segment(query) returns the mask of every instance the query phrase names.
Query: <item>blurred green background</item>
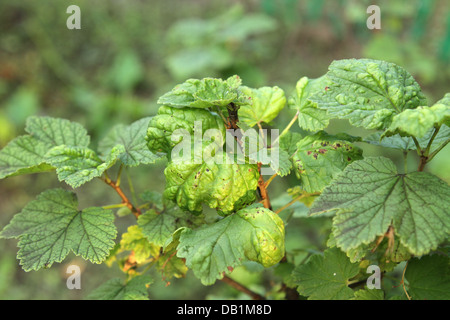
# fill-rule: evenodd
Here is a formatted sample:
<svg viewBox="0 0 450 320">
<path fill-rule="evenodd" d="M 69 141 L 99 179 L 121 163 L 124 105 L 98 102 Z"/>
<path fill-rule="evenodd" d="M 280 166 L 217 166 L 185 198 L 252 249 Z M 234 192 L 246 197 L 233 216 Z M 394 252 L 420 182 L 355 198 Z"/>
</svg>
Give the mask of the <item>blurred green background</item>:
<svg viewBox="0 0 450 320">
<path fill-rule="evenodd" d="M 186 0 L 37 1 L 0 1 L 0 147 L 4 147 L 13 137 L 22 134 L 26 118 L 35 114 L 67 118 L 84 124 L 89 130 L 94 146 L 113 124 L 127 123 L 156 113 L 158 97 L 189 77 L 226 77 L 238 73 L 247 86 L 279 85 L 289 96 L 301 76 L 313 78 L 323 75 L 333 60 L 347 58 L 373 58 L 397 63 L 407 69 L 421 85 L 431 104 L 441 98 L 450 89 L 450 4 L 448 0 L 394 0 L 386 1 L 326 0 L 245 0 L 238 1 Z M 100 284 L 113 277 L 121 275 L 117 268 L 87 263 L 72 255 L 62 264 L 56 264 L 49 270 L 27 273 L 22 271 L 16 259 L 17 243 L 11 240 L 0 240 L 0 299 L 80 299 Z M 5 226 L 15 213 L 45 189 L 61 185 L 53 173 L 0 180 L 0 227 Z M 220 282 L 211 287 L 205 287 L 189 272 L 186 279 L 174 279 L 168 287 L 156 273 L 149 297 L 157 299 L 247 298 Z M 329 220 L 296 218 L 287 227 L 287 247 L 300 261 L 313 252 L 324 250 Z M 284 271 L 258 273 L 259 267 L 249 263 L 233 272 L 233 277 L 259 292 L 265 292 Z M 163 162 L 155 166 L 133 169 L 128 172 L 137 190 L 162 190 L 164 185 Z M 118 198 L 105 186 L 95 181 L 77 190 L 83 206 L 117 203 Z M 290 201 L 283 194 L 289 186 L 296 186 L 295 175 L 283 181 L 275 179 L 270 190 L 274 203 L 280 206 Z M 448 147 L 426 168 L 450 182 L 449 151 Z M 67 290 L 65 283 L 67 265 L 74 263 L 82 267 L 82 290 Z M 370 30 L 366 28 L 367 8 L 372 3 L 381 7 L 381 30 Z M 81 8 L 81 30 L 66 29 L 67 8 L 72 3 Z M 400 163 L 401 153 L 361 144 L 366 155 L 385 154 Z M 346 121 L 333 121 L 328 132 L 346 131 L 352 134 L 368 134 L 358 129 L 350 129 Z M 294 114 L 293 110 L 286 109 L 273 125 L 282 129 Z M 116 220 L 119 231 L 123 232 L 134 221 L 130 216 Z M 411 154 L 409 163 L 410 169 L 416 168 L 416 159 Z M 272 287 L 268 295 L 276 299 L 278 287 Z"/>
</svg>

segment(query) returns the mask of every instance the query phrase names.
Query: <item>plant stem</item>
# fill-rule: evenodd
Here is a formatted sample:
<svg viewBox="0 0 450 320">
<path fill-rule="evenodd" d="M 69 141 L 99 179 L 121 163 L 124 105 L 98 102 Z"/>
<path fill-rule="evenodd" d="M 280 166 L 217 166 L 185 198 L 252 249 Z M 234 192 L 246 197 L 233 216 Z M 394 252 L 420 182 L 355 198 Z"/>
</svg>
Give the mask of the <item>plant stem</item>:
<svg viewBox="0 0 450 320">
<path fill-rule="evenodd" d="M 259 161 L 258 166 L 258 168 L 260 175 L 258 182 L 258 187 L 264 207 L 268 209 L 272 210 L 272 208 L 264 179 L 262 175 L 261 174 L 261 167 L 262 165 Z"/>
<path fill-rule="evenodd" d="M 138 208 L 136 208 L 124 193 L 122 189 L 120 187 L 116 182 L 109 179 L 107 175 L 105 175 L 105 178 L 101 180 L 103 181 L 108 185 L 113 188 L 116 192 L 121 198 L 124 206 L 128 207 L 132 212 L 135 216 L 137 218 L 142 214 L 141 210 Z"/>
<path fill-rule="evenodd" d="M 265 297 L 262 296 L 252 291 L 246 287 L 227 276 L 225 276 L 220 280 L 223 282 L 234 288 L 239 291 L 244 293 L 251 297 L 254 300 L 265 300 Z"/>
</svg>

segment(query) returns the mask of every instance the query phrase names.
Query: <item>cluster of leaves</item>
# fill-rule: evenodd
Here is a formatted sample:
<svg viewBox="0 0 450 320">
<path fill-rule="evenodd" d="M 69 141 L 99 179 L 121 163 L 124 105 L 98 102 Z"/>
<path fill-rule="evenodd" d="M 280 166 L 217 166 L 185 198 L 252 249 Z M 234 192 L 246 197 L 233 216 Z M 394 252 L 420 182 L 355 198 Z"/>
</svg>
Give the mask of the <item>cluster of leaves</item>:
<svg viewBox="0 0 450 320">
<path fill-rule="evenodd" d="M 117 263 L 128 276 L 127 282 L 114 278 L 92 293 L 91 298 L 118 299 L 144 299 L 151 280 L 146 273 L 152 266 L 162 272 L 164 279 L 184 276 L 189 268 L 206 285 L 211 285 L 248 260 L 267 268 L 277 265 L 276 273 L 281 275 L 286 288 L 296 288 L 299 294 L 310 299 L 384 299 L 389 292 L 364 288 L 367 277 L 365 270 L 369 264 L 377 264 L 384 273 L 393 271 L 399 263 L 409 265 L 401 280 L 407 297 L 418 299 L 448 298 L 450 284 L 446 241 L 450 232 L 450 186 L 445 182 L 422 169 L 450 140 L 450 93 L 430 107 L 418 84 L 408 72 L 394 64 L 370 59 L 333 61 L 327 74 L 317 79 L 300 78 L 292 96 L 287 99 L 283 90 L 277 87 L 248 88 L 237 75 L 226 79 L 189 79 L 161 97 L 158 114 L 127 126 L 117 125 L 99 144 L 97 152 L 89 148 L 89 137 L 81 125 L 65 120 L 46 117 L 32 117 L 27 121 L 26 134 L 10 142 L 0 153 L 0 178 L 55 170 L 59 179 L 75 189 L 98 177 L 122 196 L 121 205 L 79 209 L 75 192 L 62 189 L 47 190 L 26 206 L 0 233 L 1 238 L 19 238 L 19 260 L 25 271 L 38 270 L 63 260 L 70 251 L 94 263 Z M 299 263 L 285 250 L 285 226 L 288 222 L 277 214 L 289 207 L 294 211 L 301 207 L 310 217 L 323 216 L 333 220 L 326 251 L 308 256 L 306 261 Z M 297 111 L 295 117 L 267 149 L 279 156 L 278 166 L 247 151 L 254 141 L 235 138 L 238 148 L 230 153 L 226 146 L 226 129 L 244 130 L 270 124 L 287 105 Z M 129 200 L 119 186 L 122 168 L 152 164 L 161 159 L 168 160 L 164 173 L 166 184 L 163 194 L 149 190 L 141 195 L 144 205 L 138 207 Z M 402 150 L 405 154 L 414 149 L 420 158 L 419 171 L 399 173 L 393 162 L 386 157 L 365 157 L 356 143 L 368 143 Z M 277 176 L 283 177 L 293 173 L 298 177 L 298 185 L 287 191 L 292 201 L 274 212 L 267 193 L 270 181 Z M 332 135 L 324 131 L 332 119 L 347 119 L 352 125 L 378 131 L 366 137 L 355 137 L 344 133 Z M 113 208 L 121 208 L 117 214 L 133 213 L 138 220 L 117 242 Z M 260 168 L 272 166 L 276 174 L 266 183 Z M 117 163 L 119 167 L 117 180 L 111 180 L 108 170 Z M 289 131 L 296 120 L 307 135 Z M 216 215 L 205 220 L 204 206 L 215 209 Z M 223 161 L 204 161 L 205 154 Z M 211 129 L 215 129 L 215 136 L 205 139 Z M 181 150 L 183 161 L 178 161 Z"/>
</svg>

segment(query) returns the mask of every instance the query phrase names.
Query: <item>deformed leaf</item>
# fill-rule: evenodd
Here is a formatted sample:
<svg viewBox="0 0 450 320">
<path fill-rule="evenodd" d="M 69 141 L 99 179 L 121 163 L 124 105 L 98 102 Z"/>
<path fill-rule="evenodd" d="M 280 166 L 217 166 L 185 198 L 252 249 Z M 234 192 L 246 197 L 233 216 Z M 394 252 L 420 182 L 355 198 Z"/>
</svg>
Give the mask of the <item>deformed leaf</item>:
<svg viewBox="0 0 450 320">
<path fill-rule="evenodd" d="M 206 110 L 185 108 L 178 108 L 163 106 L 158 109 L 158 115 L 151 119 L 149 125 L 146 138 L 148 148 L 153 152 L 163 152 L 168 153 L 170 158 L 170 152 L 172 148 L 186 138 L 182 135 L 175 136 L 173 132 L 184 130 L 193 140 L 196 125 L 202 137 L 208 129 L 217 129 L 222 136 L 225 137 L 225 127 L 221 117 Z"/>
<path fill-rule="evenodd" d="M 405 110 L 399 114 L 395 115 L 392 119 L 392 122 L 388 129 L 384 134 L 388 136 L 398 133 L 405 135 L 413 136 L 417 138 L 422 138 L 431 129 L 435 127 L 440 127 L 441 125 L 450 121 L 450 107 L 442 104 L 436 104 L 430 107 L 418 107 L 415 109 L 411 109 Z"/>
<path fill-rule="evenodd" d="M 295 93 L 289 100 L 289 107 L 299 110 L 298 121 L 299 126 L 303 129 L 315 132 L 324 129 L 328 126 L 331 116 L 327 114 L 326 110 L 320 109 L 318 108 L 316 103 L 309 100 L 313 93 L 320 92 L 328 89 L 328 85 L 332 82 L 325 76 L 315 79 L 309 79 L 306 77 L 302 77 L 297 83 Z"/>
<path fill-rule="evenodd" d="M 317 214 L 325 212 L 332 212 L 337 213 L 333 219 L 333 233 L 337 246 L 346 251 L 371 242 L 378 236 L 385 234 L 391 224 L 394 229 L 395 235 L 410 252 L 416 255 L 423 255 L 436 248 L 450 234 L 450 217 L 447 213 L 450 205 L 450 186 L 432 174 L 424 172 L 414 172 L 406 174 L 398 174 L 394 163 L 389 159 L 382 157 L 371 157 L 350 164 L 322 193 L 310 209 L 310 214 Z"/>
<path fill-rule="evenodd" d="M 177 86 L 172 90 L 159 98 L 158 103 L 163 105 L 177 107 L 208 108 L 217 106 L 220 107 L 226 107 L 228 104 L 233 103 L 240 105 L 249 103 L 248 98 L 240 92 L 241 79 L 237 76 L 232 76 L 226 80 L 211 78 L 205 78 L 201 80 L 193 79 L 189 79 L 184 83 Z"/>
<path fill-rule="evenodd" d="M 241 87 L 241 90 L 244 95 L 251 97 L 252 105 L 242 105 L 238 111 L 239 121 L 244 123 L 251 127 L 255 126 L 258 123 L 263 123 L 261 122 L 269 123 L 274 119 L 284 107 L 286 103 L 286 99 L 284 91 L 278 87 L 264 87 L 257 89 L 246 87 Z"/>
<path fill-rule="evenodd" d="M 313 192 L 320 191 L 328 185 L 347 165 L 356 160 L 362 159 L 362 150 L 352 144 L 348 141 L 341 139 L 341 137 L 333 136 L 322 131 L 313 135 L 305 137 L 297 143 L 297 150 L 292 159 L 294 164 L 295 171 L 302 184 L 302 188 L 308 192 Z"/>
<path fill-rule="evenodd" d="M 146 237 L 144 237 L 142 230 L 139 226 L 133 225 L 128 228 L 127 232 L 123 234 L 120 242 L 121 250 L 129 250 L 134 252 L 134 256 L 138 264 L 145 262 L 152 255 L 159 252 L 158 247 L 150 243 Z"/>
<path fill-rule="evenodd" d="M 419 85 L 409 73 L 399 66 L 389 62 L 367 59 L 346 59 L 332 62 L 326 75 L 332 83 L 328 85 L 327 89 L 313 95 L 310 100 L 316 103 L 320 109 L 326 110 L 329 116 L 349 120 L 351 124 L 369 129 L 383 129 L 389 127 L 394 116 L 407 109 L 413 109 L 419 106 L 428 105 Z"/>
<path fill-rule="evenodd" d="M 257 165 L 251 164 L 226 163 L 224 159 L 224 163 L 220 164 L 213 162 L 203 162 L 199 164 L 190 162 L 182 162 L 178 163 L 170 162 L 164 171 L 166 178 L 166 187 L 163 195 L 168 199 L 175 201 L 178 206 L 182 209 L 197 213 L 202 212 L 202 204 L 206 204 L 212 208 L 216 208 L 220 213 L 227 214 L 234 212 L 254 202 L 256 198 L 256 192 L 259 176 Z"/>
<path fill-rule="evenodd" d="M 239 211 L 215 223 L 203 226 L 194 230 L 186 228 L 180 233 L 177 257 L 186 258 L 186 264 L 202 282 L 205 285 L 211 285 L 218 279 L 222 278 L 225 273 L 229 273 L 245 260 L 255 261 L 266 267 L 272 266 L 280 261 L 285 254 L 284 241 L 284 225 L 282 220 L 270 210 L 260 207 L 253 206 Z"/>
<path fill-rule="evenodd" d="M 316 254 L 311 257 L 306 264 L 302 264 L 296 267 L 293 272 L 293 280 L 298 286 L 298 292 L 302 295 L 306 296 L 311 300 L 345 300 L 353 297 L 353 290 L 348 287 L 349 280 L 357 275 L 359 271 L 359 267 L 357 263 L 351 263 L 343 251 L 335 248 L 325 250 L 324 255 Z"/>
<path fill-rule="evenodd" d="M 399 149 L 404 150 L 416 150 L 416 146 L 412 138 L 408 136 L 403 137 L 397 134 L 390 136 L 383 136 L 383 132 L 376 132 L 366 137 L 363 141 L 374 145 L 378 145 L 384 147 Z M 431 146 L 430 152 L 432 152 L 438 147 L 445 142 L 450 139 L 450 128 L 444 124 L 443 124 L 434 139 Z M 421 148 L 426 148 L 434 132 L 434 128 L 432 128 L 421 138 L 416 138 Z"/>
<path fill-rule="evenodd" d="M 74 193 L 61 189 L 52 189 L 42 193 L 33 201 L 28 204 L 19 214 L 15 215 L 9 225 L 5 227 L 0 236 L 5 238 L 14 237 L 19 237 L 19 248 L 18 257 L 25 271 L 38 270 L 44 267 L 49 267 L 55 262 L 60 262 L 67 256 L 70 251 L 81 257 L 94 263 L 101 263 L 106 259 L 114 245 L 114 240 L 117 234 L 112 211 L 94 207 L 79 211 L 77 207 L 78 203 Z"/>
</svg>

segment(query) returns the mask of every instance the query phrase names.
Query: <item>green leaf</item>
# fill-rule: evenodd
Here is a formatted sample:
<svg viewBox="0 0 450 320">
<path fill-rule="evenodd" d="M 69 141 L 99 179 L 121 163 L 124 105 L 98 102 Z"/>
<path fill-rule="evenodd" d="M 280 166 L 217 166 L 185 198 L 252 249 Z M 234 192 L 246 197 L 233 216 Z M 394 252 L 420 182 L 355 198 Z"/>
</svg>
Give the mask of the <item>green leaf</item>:
<svg viewBox="0 0 450 320">
<path fill-rule="evenodd" d="M 146 138 L 148 147 L 152 152 L 164 152 L 169 154 L 173 147 L 182 141 L 184 137 L 181 135 L 176 138 L 173 134 L 175 130 L 185 130 L 193 139 L 195 122 L 197 121 L 198 127 L 202 137 L 206 130 L 211 129 L 219 129 L 223 137 L 225 137 L 225 127 L 222 119 L 217 115 L 206 110 L 185 108 L 176 108 L 163 106 L 158 109 L 158 115 L 151 119 L 149 125 Z"/>
<path fill-rule="evenodd" d="M 233 103 L 240 105 L 249 103 L 248 97 L 242 95 L 239 89 L 242 80 L 237 76 L 232 76 L 226 80 L 210 78 L 205 78 L 201 80 L 193 79 L 189 79 L 184 83 L 177 86 L 172 90 L 159 98 L 158 103 L 163 105 L 177 107 L 208 108 L 217 106 L 222 107 L 226 107 L 228 104 Z"/>
<path fill-rule="evenodd" d="M 332 136 L 322 131 L 313 135 L 305 137 L 297 143 L 297 152 L 293 155 L 293 160 L 295 171 L 302 184 L 302 188 L 308 192 L 314 192 L 323 190 L 346 166 L 355 160 L 362 159 L 362 150 L 349 142 L 337 136 Z"/>
<path fill-rule="evenodd" d="M 440 104 L 440 105 L 444 105 L 448 107 L 450 107 L 450 93 L 446 93 L 443 98 L 436 102 L 435 105 Z"/>
<path fill-rule="evenodd" d="M 149 242 L 159 246 L 164 246 L 167 240 L 171 238 L 173 233 L 180 227 L 188 227 L 193 228 L 205 221 L 203 216 L 195 216 L 187 212 L 182 211 L 177 207 L 173 206 L 168 208 L 161 213 L 158 213 L 154 210 L 150 210 L 146 212 L 138 218 L 138 225 L 142 228 L 142 232 Z"/>
<path fill-rule="evenodd" d="M 6 145 L 7 146 L 0 151 L 0 179 L 18 175 L 51 171 L 53 167 L 45 163 L 45 155 L 49 149 L 48 145 L 45 144 L 36 139 L 31 136 L 25 135 L 16 138 Z"/>
<path fill-rule="evenodd" d="M 377 237 L 385 233 L 390 225 L 394 226 L 395 233 L 403 246 L 407 247 L 410 252 L 416 255 L 423 255 L 436 248 L 450 234 L 450 217 L 447 213 L 450 205 L 450 186 L 432 174 L 421 172 L 414 172 L 406 174 L 398 174 L 394 163 L 389 159 L 382 157 L 368 158 L 350 164 L 322 193 L 311 208 L 310 213 L 315 214 L 330 212 L 336 213 L 333 222 L 333 233 L 337 246 L 346 251 L 371 242 Z"/>
<path fill-rule="evenodd" d="M 390 136 L 383 136 L 383 132 L 377 132 L 366 137 L 363 141 L 371 144 L 380 146 L 385 147 L 398 149 L 405 150 L 416 150 L 416 146 L 412 138 L 407 136 L 403 137 L 398 134 Z M 450 138 L 450 128 L 444 124 L 443 124 L 434 139 L 430 150 L 431 152 L 442 144 Z M 421 148 L 426 148 L 430 139 L 434 132 L 434 128 L 432 128 L 421 138 L 416 138 Z"/>
<path fill-rule="evenodd" d="M 77 188 L 87 182 L 97 177 L 99 177 L 108 169 L 114 165 L 120 155 L 124 153 L 125 151 L 122 145 L 115 146 L 110 152 L 104 163 L 93 150 L 83 147 L 72 147 L 61 145 L 50 150 L 46 156 L 47 160 L 46 161 L 56 168 L 59 181 L 64 181 L 73 188 Z"/>
<path fill-rule="evenodd" d="M 449 258 L 435 254 L 430 256 L 424 256 L 420 258 L 415 258 L 409 261 L 405 274 L 405 277 L 409 285 L 408 288 L 408 292 L 413 300 L 450 300 L 450 275 Z"/>
<path fill-rule="evenodd" d="M 284 225 L 282 220 L 273 212 L 265 208 L 252 206 L 227 217 L 211 225 L 206 225 L 194 230 L 185 228 L 180 234 L 177 257 L 186 258 L 186 264 L 202 282 L 205 285 L 209 285 L 222 278 L 224 274 L 229 273 L 245 259 L 261 263 L 264 267 L 269 267 L 279 262 L 285 254 L 284 241 Z"/>
<path fill-rule="evenodd" d="M 393 117 L 392 122 L 388 129 L 384 134 L 388 136 L 398 133 L 402 135 L 408 135 L 421 138 L 432 128 L 441 126 L 444 123 L 448 123 L 450 119 L 450 106 L 446 106 L 442 104 L 436 104 L 431 107 L 419 107 L 415 109 L 408 109 Z"/>
<path fill-rule="evenodd" d="M 129 250 L 134 252 L 136 261 L 139 264 L 145 262 L 150 256 L 159 251 L 155 246 L 150 243 L 146 237 L 144 237 L 142 229 L 138 225 L 133 225 L 128 228 L 127 232 L 123 234 L 120 243 L 122 250 Z"/>
<path fill-rule="evenodd" d="M 395 64 L 382 61 L 367 59 L 346 59 L 332 62 L 326 76 L 332 82 L 327 89 L 313 95 L 310 100 L 317 103 L 318 107 L 327 111 L 328 115 L 334 117 L 342 119 L 348 119 L 352 125 L 361 126 L 367 129 L 381 129 L 389 127 L 393 117 L 405 110 L 427 105 L 426 100 L 419 85 L 407 71 Z"/>
<path fill-rule="evenodd" d="M 326 89 L 331 82 L 325 75 L 321 77 L 316 79 L 308 79 L 307 77 L 303 77 L 297 82 L 295 94 L 289 98 L 289 107 L 299 110 L 298 120 L 299 126 L 303 129 L 315 132 L 324 129 L 328 126 L 330 117 L 325 110 L 317 108 L 317 104 L 308 99 L 315 93 Z"/>
<path fill-rule="evenodd" d="M 168 199 L 174 201 L 181 209 L 190 211 L 194 213 L 200 213 L 202 210 L 202 204 L 207 204 L 210 208 L 215 208 L 222 214 L 228 214 L 236 211 L 254 202 L 256 198 L 256 192 L 259 176 L 257 165 L 249 164 L 245 164 L 227 163 L 225 159 L 223 164 L 212 163 L 211 161 L 198 164 L 190 162 L 184 162 L 178 163 L 170 162 L 164 171 L 166 178 L 166 187 L 163 195 Z"/>
<path fill-rule="evenodd" d="M 100 141 L 98 149 L 103 156 L 107 156 L 115 146 L 122 145 L 125 151 L 125 152 L 119 155 L 119 159 L 124 165 L 132 167 L 142 164 L 151 164 L 164 157 L 164 155 L 160 153 L 153 153 L 148 148 L 145 139 L 149 123 L 151 119 L 149 116 L 148 118 L 144 118 L 135 122 L 129 126 L 119 125 L 114 127 L 103 140 Z"/>
<path fill-rule="evenodd" d="M 105 283 L 88 295 L 86 299 L 89 300 L 149 300 L 148 295 L 148 286 L 153 282 L 150 276 L 142 275 L 133 278 L 124 284 L 123 280 L 116 278 L 110 280 Z"/>
<path fill-rule="evenodd" d="M 340 250 L 335 248 L 325 250 L 323 255 L 319 254 L 313 255 L 306 264 L 298 265 L 293 272 L 293 279 L 298 285 L 298 292 L 302 295 L 307 296 L 311 300 L 344 300 L 352 298 L 354 294 L 352 289 L 348 287 L 349 280 L 357 275 L 359 271 L 358 264 L 350 262 L 346 255 Z"/>
<path fill-rule="evenodd" d="M 258 89 L 254 89 L 247 87 L 241 87 L 241 90 L 244 95 L 251 97 L 252 105 L 242 105 L 238 111 L 239 121 L 244 123 L 251 127 L 255 126 L 258 123 L 263 123 L 261 122 L 269 123 L 276 118 L 279 113 L 284 107 L 286 103 L 286 99 L 284 91 L 278 87 L 263 87 Z"/>
<path fill-rule="evenodd" d="M 0 151 L 0 179 L 18 175 L 50 171 L 54 168 L 45 162 L 45 155 L 52 147 L 64 144 L 72 146 L 88 146 L 90 139 L 85 129 L 79 124 L 62 119 L 46 117 L 39 117 L 33 116 L 28 118 L 25 130 L 31 135 L 20 136 L 9 143 L 5 148 Z"/>
<path fill-rule="evenodd" d="M 355 291 L 353 300 L 384 300 L 384 291 L 380 289 L 368 289 L 367 287 L 364 289 L 360 289 L 362 290 Z"/>
<path fill-rule="evenodd" d="M 19 214 L 15 215 L 9 225 L 0 233 L 1 238 L 19 237 L 19 248 L 18 257 L 25 271 L 38 270 L 44 267 L 49 267 L 55 262 L 62 262 L 70 251 L 81 257 L 94 263 L 100 263 L 104 261 L 113 247 L 117 231 L 114 225 L 114 216 L 112 211 L 94 207 L 85 209 L 81 212 L 77 208 L 77 199 L 74 193 L 61 189 L 51 189 L 40 194 L 37 199 L 29 203 Z"/>
<path fill-rule="evenodd" d="M 86 147 L 90 144 L 90 139 L 85 128 L 81 124 L 64 119 L 32 116 L 27 119 L 26 127 L 25 130 L 31 135 L 40 141 L 48 145 L 53 146 L 65 145 L 70 146 Z"/>
</svg>

